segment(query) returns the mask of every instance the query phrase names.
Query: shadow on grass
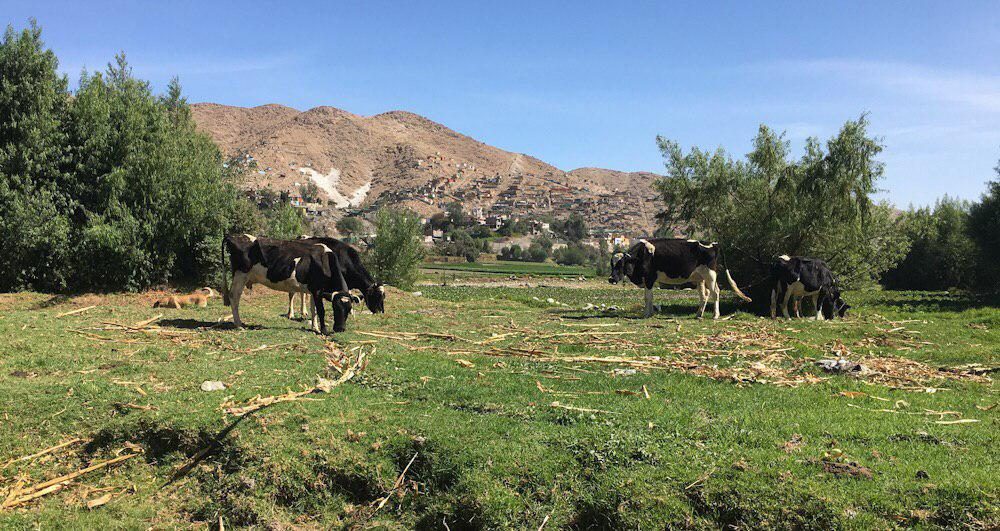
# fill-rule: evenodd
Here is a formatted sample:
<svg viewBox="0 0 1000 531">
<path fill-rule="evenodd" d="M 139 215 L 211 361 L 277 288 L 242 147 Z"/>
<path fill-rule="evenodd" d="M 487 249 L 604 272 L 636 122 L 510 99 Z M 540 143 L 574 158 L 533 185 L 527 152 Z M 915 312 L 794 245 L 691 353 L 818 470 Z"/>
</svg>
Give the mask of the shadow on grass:
<svg viewBox="0 0 1000 531">
<path fill-rule="evenodd" d="M 978 309 L 988 307 L 1000 307 L 1000 295 L 993 294 L 989 295 L 979 295 L 963 293 L 928 292 L 920 293 L 887 291 L 886 293 L 898 296 L 898 298 L 880 301 L 878 305 L 891 307 L 900 310 L 911 310 L 931 312 L 945 311 L 950 312 L 960 312 L 972 309 Z"/>
<path fill-rule="evenodd" d="M 40 310 L 50 308 L 66 302 L 72 299 L 72 296 L 64 294 L 55 294 L 57 295 L 52 295 L 47 299 L 38 303 L 31 308 L 33 310 Z"/>
<path fill-rule="evenodd" d="M 233 323 L 229 322 L 208 321 L 188 318 L 176 318 L 174 319 L 163 319 L 157 322 L 158 326 L 182 329 L 208 329 L 208 328 L 220 330 L 237 330 Z M 244 324 L 242 329 L 251 330 L 262 330 L 265 328 L 260 325 L 250 325 Z"/>
<path fill-rule="evenodd" d="M 621 309 L 610 311 L 571 309 L 553 309 L 548 313 L 557 314 L 561 318 L 567 320 L 584 321 L 594 319 L 605 319 L 609 318 L 640 321 L 646 320 L 641 308 L 637 310 Z M 669 303 L 654 303 L 659 309 L 655 310 L 652 318 L 658 315 L 676 318 L 695 318 L 700 304 L 696 301 L 692 304 L 682 301 Z M 741 309 L 737 304 L 722 302 L 720 306 L 720 315 L 725 316 L 735 313 Z M 710 303 L 706 307 L 704 319 L 711 319 L 715 307 Z"/>
</svg>

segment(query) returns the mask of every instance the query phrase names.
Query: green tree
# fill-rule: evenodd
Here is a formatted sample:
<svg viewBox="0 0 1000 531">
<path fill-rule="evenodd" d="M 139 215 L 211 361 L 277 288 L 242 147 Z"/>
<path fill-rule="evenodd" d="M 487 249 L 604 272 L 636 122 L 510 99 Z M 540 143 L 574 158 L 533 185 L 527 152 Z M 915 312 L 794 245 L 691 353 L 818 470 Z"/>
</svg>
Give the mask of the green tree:
<svg viewBox="0 0 1000 531">
<path fill-rule="evenodd" d="M 541 234 L 532 239 L 532 244 L 537 244 L 540 248 L 544 250 L 547 255 L 551 254 L 554 243 L 550 237 L 545 234 Z"/>
<path fill-rule="evenodd" d="M 558 231 L 568 242 L 580 242 L 588 236 L 588 229 L 585 220 L 579 213 L 573 212 L 566 220 L 556 225 Z"/>
<path fill-rule="evenodd" d="M 514 244 L 510 246 L 506 246 L 502 248 L 498 259 L 510 261 L 521 261 L 523 258 L 523 251 L 519 244 Z"/>
<path fill-rule="evenodd" d="M 469 223 L 469 218 L 465 212 L 462 204 L 458 202 L 451 202 L 446 207 L 446 213 L 452 227 L 459 228 L 467 226 Z"/>
<path fill-rule="evenodd" d="M 581 244 L 571 243 L 565 247 L 558 249 L 554 254 L 553 258 L 556 263 L 562 265 L 583 265 L 588 263 L 587 253 Z"/>
<path fill-rule="evenodd" d="M 529 246 L 526 253 L 528 261 L 542 263 L 548 258 L 549 254 L 544 247 L 540 245 L 536 242 L 532 242 Z"/>
<path fill-rule="evenodd" d="M 267 211 L 266 216 L 268 220 L 267 229 L 267 235 L 274 238 L 283 239 L 295 239 L 307 232 L 307 224 L 300 208 L 295 207 L 288 202 L 284 202 L 275 208 Z"/>
<path fill-rule="evenodd" d="M 223 164 L 219 151 L 207 136 L 197 131 L 177 80 L 171 82 L 165 95 L 155 96 L 146 82 L 134 78 L 122 54 L 103 73 L 82 74 L 77 92 L 70 98 L 63 78 L 57 74 L 57 58 L 41 42 L 41 32 L 34 23 L 19 34 L 9 27 L 0 46 L 0 222 L 5 234 L 0 240 L 0 289 L 82 290 L 138 290 L 176 278 L 204 281 L 218 266 L 218 241 L 227 230 L 249 228 L 258 220 L 236 186 L 237 172 Z"/>
<path fill-rule="evenodd" d="M 733 267 L 742 283 L 760 282 L 766 276 L 770 262 L 780 254 L 812 256 L 825 259 L 848 286 L 873 283 L 905 255 L 909 243 L 888 205 L 875 203 L 873 198 L 884 168 L 877 158 L 883 147 L 877 140 L 868 136 L 866 116 L 845 123 L 837 135 L 827 141 L 825 149 L 815 137 L 807 140 L 804 156 L 797 160 L 789 158 L 789 142 L 766 126 L 761 126 L 752 150 L 743 161 L 733 160 L 722 148 L 711 153 L 695 148 L 685 154 L 676 142 L 659 137 L 657 141 L 665 160 L 667 175 L 656 185 L 666 208 L 659 218 L 663 224 L 695 237 L 721 242 L 727 267 Z M 762 303 L 766 297 L 758 293 L 755 299 Z"/>
<path fill-rule="evenodd" d="M 967 288 L 974 287 L 974 279 L 977 263 L 976 245 L 969 235 L 969 203 L 944 196 L 933 209 L 923 208 L 907 212 L 902 218 L 902 227 L 911 243 L 909 251 L 903 260 L 885 274 L 882 282 L 891 289 L 941 290 L 956 287 Z"/>
<path fill-rule="evenodd" d="M 457 229 L 449 233 L 448 237 L 449 241 L 440 243 L 437 251 L 447 256 L 458 256 L 465 257 L 469 263 L 476 262 L 482 250 L 482 245 L 473 238 L 468 232 L 463 229 Z"/>
<path fill-rule="evenodd" d="M 74 205 L 61 186 L 66 175 L 68 147 L 62 125 L 69 100 L 66 78 L 57 74 L 58 61 L 53 52 L 44 48 L 40 29 L 32 19 L 29 27 L 18 33 L 8 25 L 0 46 L 0 235 L 0 292 L 31 288 L 55 291 L 65 289 L 71 281 L 64 265 L 70 256 L 72 243 L 72 225 L 69 217 Z"/>
<path fill-rule="evenodd" d="M 1000 290 L 1000 180 L 988 182 L 988 189 L 979 202 L 973 205 L 970 210 L 969 223 L 969 234 L 977 246 L 980 265 L 978 275 L 980 282 L 980 289 L 991 290 Z M 994 170 L 1000 178 L 1000 162 Z"/>
<path fill-rule="evenodd" d="M 317 184 L 311 180 L 299 186 L 299 193 L 304 201 L 308 203 L 321 203 L 320 190 Z"/>
<path fill-rule="evenodd" d="M 468 231 L 470 235 L 474 238 L 479 239 L 486 239 L 492 237 L 493 235 L 492 231 L 484 225 L 474 224 Z"/>
<path fill-rule="evenodd" d="M 346 216 L 337 221 L 335 226 L 340 235 L 348 239 L 353 239 L 364 231 L 364 223 L 360 218 L 352 216 Z"/>
<path fill-rule="evenodd" d="M 396 286 L 402 289 L 410 289 L 416 280 L 419 270 L 419 264 L 425 255 L 422 243 L 420 217 L 411 211 L 383 208 L 376 215 L 376 235 L 367 255 L 367 261 L 374 275 L 378 281 Z"/>
<path fill-rule="evenodd" d="M 530 230 L 526 221 L 510 218 L 503 222 L 497 232 L 500 236 L 512 236 L 524 234 Z"/>
</svg>

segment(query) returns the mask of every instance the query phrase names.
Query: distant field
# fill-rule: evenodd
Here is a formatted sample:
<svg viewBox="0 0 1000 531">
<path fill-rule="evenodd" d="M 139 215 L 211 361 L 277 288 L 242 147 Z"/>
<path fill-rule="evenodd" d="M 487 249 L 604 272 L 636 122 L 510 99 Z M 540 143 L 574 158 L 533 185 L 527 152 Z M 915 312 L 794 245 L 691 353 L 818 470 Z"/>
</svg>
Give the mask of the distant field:
<svg viewBox="0 0 1000 531">
<path fill-rule="evenodd" d="M 454 271 L 484 273 L 524 275 L 557 276 L 579 276 L 592 277 L 597 276 L 593 268 L 581 266 L 562 266 L 550 263 L 519 262 L 499 261 L 486 263 L 426 263 L 421 265 L 421 269 L 430 270 Z"/>
<path fill-rule="evenodd" d="M 327 339 L 305 330 L 305 323 L 284 318 L 285 297 L 260 288 L 244 298 L 243 318 L 252 328 L 236 332 L 218 321 L 228 312 L 217 300 L 206 309 L 164 310 L 149 307 L 156 294 L 61 297 L 29 293 L 0 296 L 0 508 L 1 529 L 97 528 L 114 529 L 231 528 L 350 529 L 639 529 L 687 528 L 884 529 L 902 527 L 990 529 L 999 525 L 1000 399 L 993 371 L 1000 360 L 1000 310 L 980 300 L 939 293 L 847 293 L 856 310 L 846 322 L 774 321 L 740 313 L 735 302 L 724 300 L 725 321 L 695 320 L 693 291 L 656 291 L 662 313 L 640 320 L 641 290 L 592 284 L 586 287 L 421 287 L 423 297 L 390 290 L 386 315 L 352 315 L 347 332 Z M 239 419 L 224 408 L 311 387 L 322 377 L 333 380 L 363 351 L 370 361 L 354 379 L 328 392 L 275 404 Z M 856 376 L 827 374 L 814 361 L 832 357 L 861 361 L 869 371 Z M 127 459 L 65 480 L 60 477 L 113 458 Z M 225 382 L 223 391 L 200 391 L 206 379 Z M 44 455 L 33 455 L 63 442 L 71 443 Z M 615 310 L 584 309 L 587 304 L 614 306 Z M 35 500 L 17 493 L 40 492 Z"/>
</svg>

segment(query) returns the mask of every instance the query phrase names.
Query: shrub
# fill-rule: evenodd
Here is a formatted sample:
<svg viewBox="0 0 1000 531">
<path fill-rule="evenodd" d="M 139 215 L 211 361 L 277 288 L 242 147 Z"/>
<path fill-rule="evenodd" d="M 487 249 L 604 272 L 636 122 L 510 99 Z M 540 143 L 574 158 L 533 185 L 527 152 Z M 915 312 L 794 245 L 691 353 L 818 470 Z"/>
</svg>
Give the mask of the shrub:
<svg viewBox="0 0 1000 531">
<path fill-rule="evenodd" d="M 404 289 L 410 289 L 416 280 L 419 272 L 419 265 L 424 256 L 424 250 L 422 244 L 422 230 L 419 216 L 411 211 L 386 208 L 382 208 L 376 216 L 376 235 L 366 256 L 368 264 L 377 280 Z"/>
<path fill-rule="evenodd" d="M 533 262 L 544 262 L 548 257 L 548 253 L 542 246 L 537 243 L 533 242 L 529 247 L 527 251 L 527 256 L 526 260 Z"/>
<path fill-rule="evenodd" d="M 894 268 L 886 273 L 883 282 L 890 289 L 942 290 L 954 287 L 973 288 L 977 261 L 976 245 L 969 235 L 969 203 L 946 197 L 938 201 L 934 209 L 924 208 L 908 211 L 902 218 L 902 228 L 911 242 L 911 247 L 905 258 Z"/>
<path fill-rule="evenodd" d="M 556 250 L 554 254 L 554 260 L 557 264 L 564 265 L 584 265 L 588 263 L 588 252 L 583 245 L 572 243 L 563 248 Z"/>
<path fill-rule="evenodd" d="M 497 258 L 501 260 L 514 261 L 521 261 L 523 257 L 523 251 L 519 244 L 514 244 L 502 248 L 500 253 Z"/>
</svg>

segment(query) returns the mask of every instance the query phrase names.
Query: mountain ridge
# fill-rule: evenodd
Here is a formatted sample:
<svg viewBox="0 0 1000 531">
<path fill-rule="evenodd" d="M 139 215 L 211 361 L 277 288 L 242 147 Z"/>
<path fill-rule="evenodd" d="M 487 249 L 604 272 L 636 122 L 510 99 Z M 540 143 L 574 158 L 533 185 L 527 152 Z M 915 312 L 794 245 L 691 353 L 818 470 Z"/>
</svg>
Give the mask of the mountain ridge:
<svg viewBox="0 0 1000 531">
<path fill-rule="evenodd" d="M 560 218 L 579 211 L 593 228 L 606 231 L 645 233 L 652 229 L 656 205 L 652 184 L 659 175 L 649 172 L 628 172 L 591 167 L 566 171 L 528 154 L 511 152 L 485 143 L 418 114 L 403 110 L 392 110 L 368 116 L 360 115 L 332 106 L 318 106 L 303 111 L 276 103 L 245 107 L 213 103 L 191 104 L 192 114 L 199 129 L 213 138 L 227 156 L 249 155 L 257 163 L 257 171 L 246 184 L 248 188 L 266 187 L 294 192 L 310 180 L 320 188 L 322 196 L 340 210 L 371 210 L 386 205 L 402 205 L 426 216 L 441 211 L 448 202 L 459 201 L 476 216 L 554 217 Z"/>
</svg>

